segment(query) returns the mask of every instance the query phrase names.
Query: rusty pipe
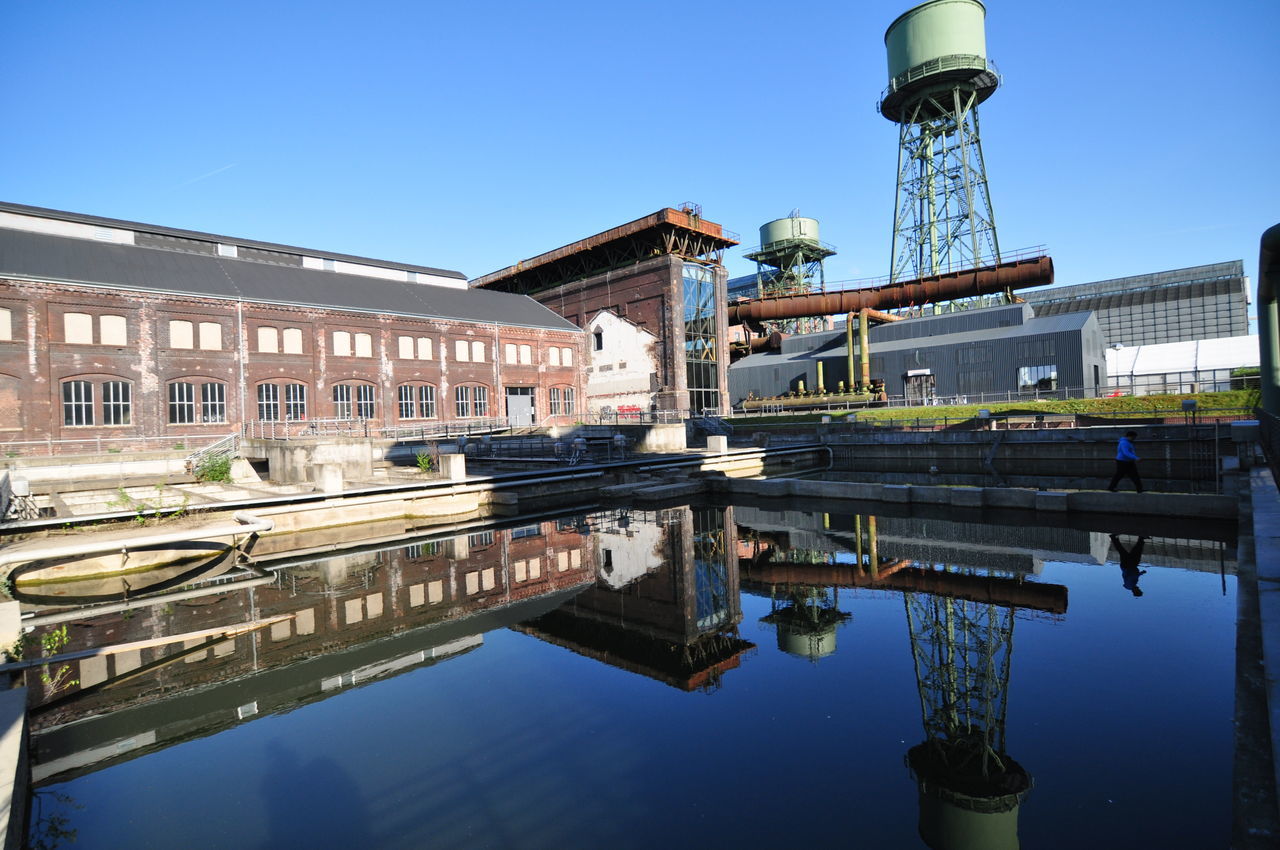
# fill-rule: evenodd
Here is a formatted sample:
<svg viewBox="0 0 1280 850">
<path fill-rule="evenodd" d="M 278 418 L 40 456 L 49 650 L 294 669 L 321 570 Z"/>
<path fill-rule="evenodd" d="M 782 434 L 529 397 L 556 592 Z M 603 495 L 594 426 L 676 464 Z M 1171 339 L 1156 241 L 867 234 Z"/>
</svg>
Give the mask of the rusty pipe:
<svg viewBox="0 0 1280 850">
<path fill-rule="evenodd" d="M 859 339 L 861 366 L 861 388 L 864 392 L 869 391 L 870 385 L 869 323 L 870 308 L 863 308 L 859 313 Z"/>
<path fill-rule="evenodd" d="M 936 275 L 909 281 L 840 292 L 786 295 L 740 301 L 728 307 L 729 324 L 756 324 L 763 321 L 857 312 L 863 309 L 886 310 L 1049 284 L 1055 279 L 1051 257 L 1042 257 L 1010 261 L 986 267 Z"/>
</svg>

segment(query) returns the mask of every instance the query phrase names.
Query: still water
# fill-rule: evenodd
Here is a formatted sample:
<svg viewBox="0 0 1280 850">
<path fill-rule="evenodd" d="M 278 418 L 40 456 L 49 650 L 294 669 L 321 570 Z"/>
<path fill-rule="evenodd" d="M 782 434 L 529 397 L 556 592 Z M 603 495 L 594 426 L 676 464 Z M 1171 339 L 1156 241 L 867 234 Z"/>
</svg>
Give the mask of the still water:
<svg viewBox="0 0 1280 850">
<path fill-rule="evenodd" d="M 70 622 L 70 649 L 284 618 L 232 639 L 193 639 L 82 667 L 70 693 L 31 683 L 35 709 L 33 840 L 84 847 L 795 847 L 940 848 L 1225 847 L 1230 833 L 1235 582 L 1227 543 L 1153 535 L 1145 539 L 1090 530 L 987 526 L 949 520 L 772 510 L 741 506 L 603 511 L 291 564 L 266 564 L 271 580 L 240 588 L 232 574 L 216 594 Z"/>
</svg>

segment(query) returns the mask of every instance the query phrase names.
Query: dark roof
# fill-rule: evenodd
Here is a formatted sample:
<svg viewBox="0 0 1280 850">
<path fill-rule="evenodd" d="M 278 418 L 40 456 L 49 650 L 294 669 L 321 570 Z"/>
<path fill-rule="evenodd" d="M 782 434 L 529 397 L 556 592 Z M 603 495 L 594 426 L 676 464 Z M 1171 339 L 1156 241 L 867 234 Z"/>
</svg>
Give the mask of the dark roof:
<svg viewBox="0 0 1280 850">
<path fill-rule="evenodd" d="M 0 276 L 14 277 L 161 293 L 197 295 L 267 303 L 300 305 L 347 310 L 578 331 L 574 325 L 526 296 L 494 291 L 444 287 L 233 258 L 119 244 L 0 228 Z"/>
<path fill-rule="evenodd" d="M 90 225 L 166 235 L 179 238 L 242 246 L 280 252 L 324 258 L 369 265 L 421 272 L 440 276 L 465 280 L 465 275 L 457 271 L 381 260 L 298 247 L 136 222 L 4 202 L 0 202 L 0 211 Z"/>
</svg>

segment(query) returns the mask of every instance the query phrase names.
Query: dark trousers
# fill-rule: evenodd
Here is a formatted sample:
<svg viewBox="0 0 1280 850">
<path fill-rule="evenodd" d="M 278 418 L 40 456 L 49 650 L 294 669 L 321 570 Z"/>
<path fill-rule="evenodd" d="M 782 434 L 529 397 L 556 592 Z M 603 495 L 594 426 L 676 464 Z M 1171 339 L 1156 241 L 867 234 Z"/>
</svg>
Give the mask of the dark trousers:
<svg viewBox="0 0 1280 850">
<path fill-rule="evenodd" d="M 1137 465 L 1136 461 L 1117 460 L 1115 473 L 1108 487 L 1109 490 L 1114 491 L 1121 480 L 1126 477 L 1132 481 L 1135 486 L 1137 492 L 1143 492 L 1143 485 L 1137 469 Z"/>
</svg>

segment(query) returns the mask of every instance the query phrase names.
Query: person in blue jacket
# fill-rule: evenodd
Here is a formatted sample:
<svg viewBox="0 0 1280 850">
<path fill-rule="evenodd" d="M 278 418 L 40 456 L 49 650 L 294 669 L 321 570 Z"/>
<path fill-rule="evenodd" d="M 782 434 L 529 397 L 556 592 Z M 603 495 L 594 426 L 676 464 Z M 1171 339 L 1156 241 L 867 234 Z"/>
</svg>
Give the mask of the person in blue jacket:
<svg viewBox="0 0 1280 850">
<path fill-rule="evenodd" d="M 1137 492 L 1143 492 L 1143 485 L 1137 469 L 1137 463 L 1140 459 L 1135 452 L 1132 441 L 1137 438 L 1137 432 L 1130 430 L 1119 441 L 1116 457 L 1116 470 L 1107 489 L 1112 492 L 1116 491 L 1118 485 L 1122 478 L 1129 478 L 1134 484 Z"/>
</svg>

